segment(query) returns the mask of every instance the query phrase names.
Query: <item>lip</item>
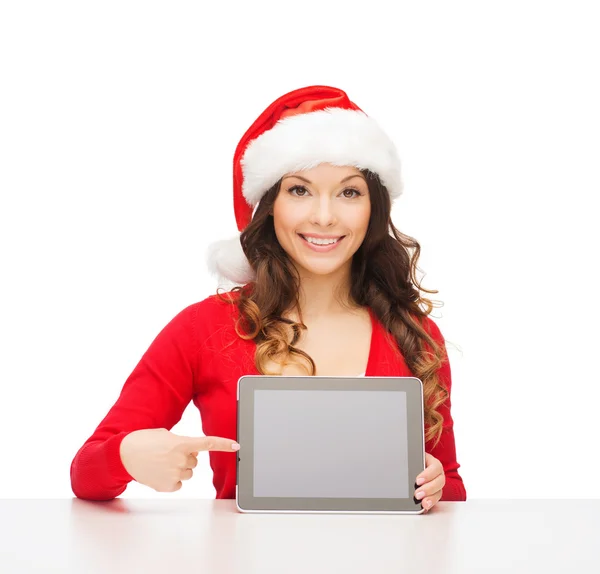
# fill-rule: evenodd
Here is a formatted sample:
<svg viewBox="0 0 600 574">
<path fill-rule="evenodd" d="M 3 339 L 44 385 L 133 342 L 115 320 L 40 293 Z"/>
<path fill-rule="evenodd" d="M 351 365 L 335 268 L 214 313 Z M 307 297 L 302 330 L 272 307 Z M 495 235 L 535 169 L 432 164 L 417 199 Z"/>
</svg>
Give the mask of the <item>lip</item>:
<svg viewBox="0 0 600 574">
<path fill-rule="evenodd" d="M 303 234 L 297 233 L 300 235 L 307 237 L 318 239 L 336 239 L 344 236 L 338 234 L 336 235 L 329 235 L 310 233 L 301 233 Z"/>
<path fill-rule="evenodd" d="M 341 244 L 345 236 L 341 236 L 337 235 L 333 236 L 327 236 L 312 234 L 298 234 L 303 244 L 313 251 L 322 253 L 331 251 Z M 337 242 L 329 245 L 316 245 L 311 243 L 307 241 L 304 237 L 308 237 L 322 239 L 333 239 L 340 238 Z"/>
</svg>

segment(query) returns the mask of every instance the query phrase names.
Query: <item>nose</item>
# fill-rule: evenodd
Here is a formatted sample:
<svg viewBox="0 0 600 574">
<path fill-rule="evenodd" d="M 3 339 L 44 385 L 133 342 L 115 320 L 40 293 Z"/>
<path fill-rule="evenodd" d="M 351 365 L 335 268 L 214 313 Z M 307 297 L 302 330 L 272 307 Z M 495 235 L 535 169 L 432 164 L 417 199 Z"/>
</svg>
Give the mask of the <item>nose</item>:
<svg viewBox="0 0 600 574">
<path fill-rule="evenodd" d="M 322 194 L 316 197 L 313 203 L 313 208 L 311 212 L 311 223 L 324 227 L 332 226 L 336 221 L 332 200 L 328 194 Z"/>
</svg>

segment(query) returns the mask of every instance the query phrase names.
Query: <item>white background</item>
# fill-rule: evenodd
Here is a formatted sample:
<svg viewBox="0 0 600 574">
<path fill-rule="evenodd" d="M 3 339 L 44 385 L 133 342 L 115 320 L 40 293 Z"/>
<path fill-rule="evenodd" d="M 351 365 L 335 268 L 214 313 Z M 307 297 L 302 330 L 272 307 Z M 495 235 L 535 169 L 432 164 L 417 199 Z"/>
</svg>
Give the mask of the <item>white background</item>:
<svg viewBox="0 0 600 574">
<path fill-rule="evenodd" d="M 421 242 L 423 283 L 443 305 L 433 315 L 447 340 L 453 375 L 453 411 L 458 458 L 469 498 L 598 498 L 597 411 L 600 398 L 598 367 L 598 209 L 600 141 L 599 25 L 594 2 L 306 2 L 121 2 L 3 2 L 0 11 L 0 238 L 1 242 L 0 355 L 1 497 L 72 497 L 68 470 L 74 456 L 117 398 L 123 383 L 161 328 L 184 307 L 213 293 L 217 284 L 204 263 L 208 243 L 234 235 L 231 162 L 237 140 L 270 102 L 290 90 L 315 83 L 340 87 L 368 114 L 377 119 L 396 142 L 403 162 L 405 193 L 394 206 L 395 225 Z M 159 494 L 134 482 L 122 497 L 215 497 L 207 454 L 202 452 L 193 478 L 179 492 Z M 192 404 L 172 432 L 201 437 L 199 413 Z"/>
</svg>

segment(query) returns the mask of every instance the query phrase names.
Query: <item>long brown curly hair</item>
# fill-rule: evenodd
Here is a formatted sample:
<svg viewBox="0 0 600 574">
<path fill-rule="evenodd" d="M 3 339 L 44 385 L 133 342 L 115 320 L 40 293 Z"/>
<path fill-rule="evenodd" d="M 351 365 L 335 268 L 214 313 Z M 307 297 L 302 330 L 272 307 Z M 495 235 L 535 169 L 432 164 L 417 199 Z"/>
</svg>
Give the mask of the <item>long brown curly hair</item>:
<svg viewBox="0 0 600 574">
<path fill-rule="evenodd" d="M 420 291 L 435 293 L 439 291 L 424 289 L 417 280 L 416 273 L 421 248 L 417 241 L 396 229 L 391 220 L 391 201 L 387 191 L 376 174 L 368 170 L 361 170 L 367 181 L 371 204 L 371 216 L 364 241 L 354 255 L 351 264 L 350 301 L 358 306 L 370 307 L 381 323 L 394 338 L 409 370 L 423 383 L 426 442 L 435 437 L 434 446 L 440 441 L 444 419 L 437 410 L 449 396 L 448 390 L 440 382 L 437 373 L 447 356 L 444 346 L 438 344 L 424 327 L 425 319 L 434 307 L 432 301 L 420 295 Z M 224 298 L 217 292 L 221 300 L 237 305 L 239 313 L 235 331 L 243 339 L 256 341 L 255 363 L 259 373 L 271 375 L 280 373 L 266 372 L 266 365 L 270 360 L 283 365 L 291 361 L 303 364 L 309 375 L 316 375 L 316 367 L 312 358 L 304 351 L 295 347 L 304 326 L 298 299 L 300 278 L 294 265 L 279 243 L 275 234 L 272 209 L 281 185 L 281 179 L 262 196 L 250 223 L 241 234 L 242 248 L 257 276 L 253 282 L 231 289 L 240 296 Z M 282 316 L 291 309 L 299 310 L 300 322 L 295 322 Z"/>
</svg>

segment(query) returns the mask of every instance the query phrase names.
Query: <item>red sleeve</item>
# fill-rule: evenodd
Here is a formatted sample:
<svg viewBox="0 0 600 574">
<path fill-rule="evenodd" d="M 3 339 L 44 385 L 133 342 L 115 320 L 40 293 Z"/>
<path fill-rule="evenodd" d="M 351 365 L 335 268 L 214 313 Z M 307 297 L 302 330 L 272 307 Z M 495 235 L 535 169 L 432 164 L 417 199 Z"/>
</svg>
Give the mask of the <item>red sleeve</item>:
<svg viewBox="0 0 600 574">
<path fill-rule="evenodd" d="M 458 472 L 460 466 L 457 461 L 451 409 L 451 400 L 450 395 L 452 382 L 449 360 L 445 360 L 438 372 L 441 384 L 446 386 L 449 394 L 446 402 L 438 409 L 444 419 L 441 439 L 435 448 L 431 447 L 433 440 L 426 442 L 426 451 L 439 460 L 443 465 L 446 481 L 442 494 L 441 501 L 466 501 L 466 491 L 461 477 Z M 428 322 L 430 326 L 430 332 L 433 338 L 446 349 L 444 338 L 434 321 L 428 318 Z"/>
<path fill-rule="evenodd" d="M 136 429 L 165 428 L 169 431 L 180 419 L 185 409 L 193 397 L 195 362 L 197 360 L 196 323 L 198 304 L 194 304 L 181 311 L 160 331 L 126 381 L 116 402 L 96 429 L 79 450 L 71 463 L 70 474 L 72 492 L 79 498 L 94 500 L 110 500 L 123 493 L 132 478 L 123 465 L 120 456 L 120 444 L 125 436 Z"/>
</svg>

